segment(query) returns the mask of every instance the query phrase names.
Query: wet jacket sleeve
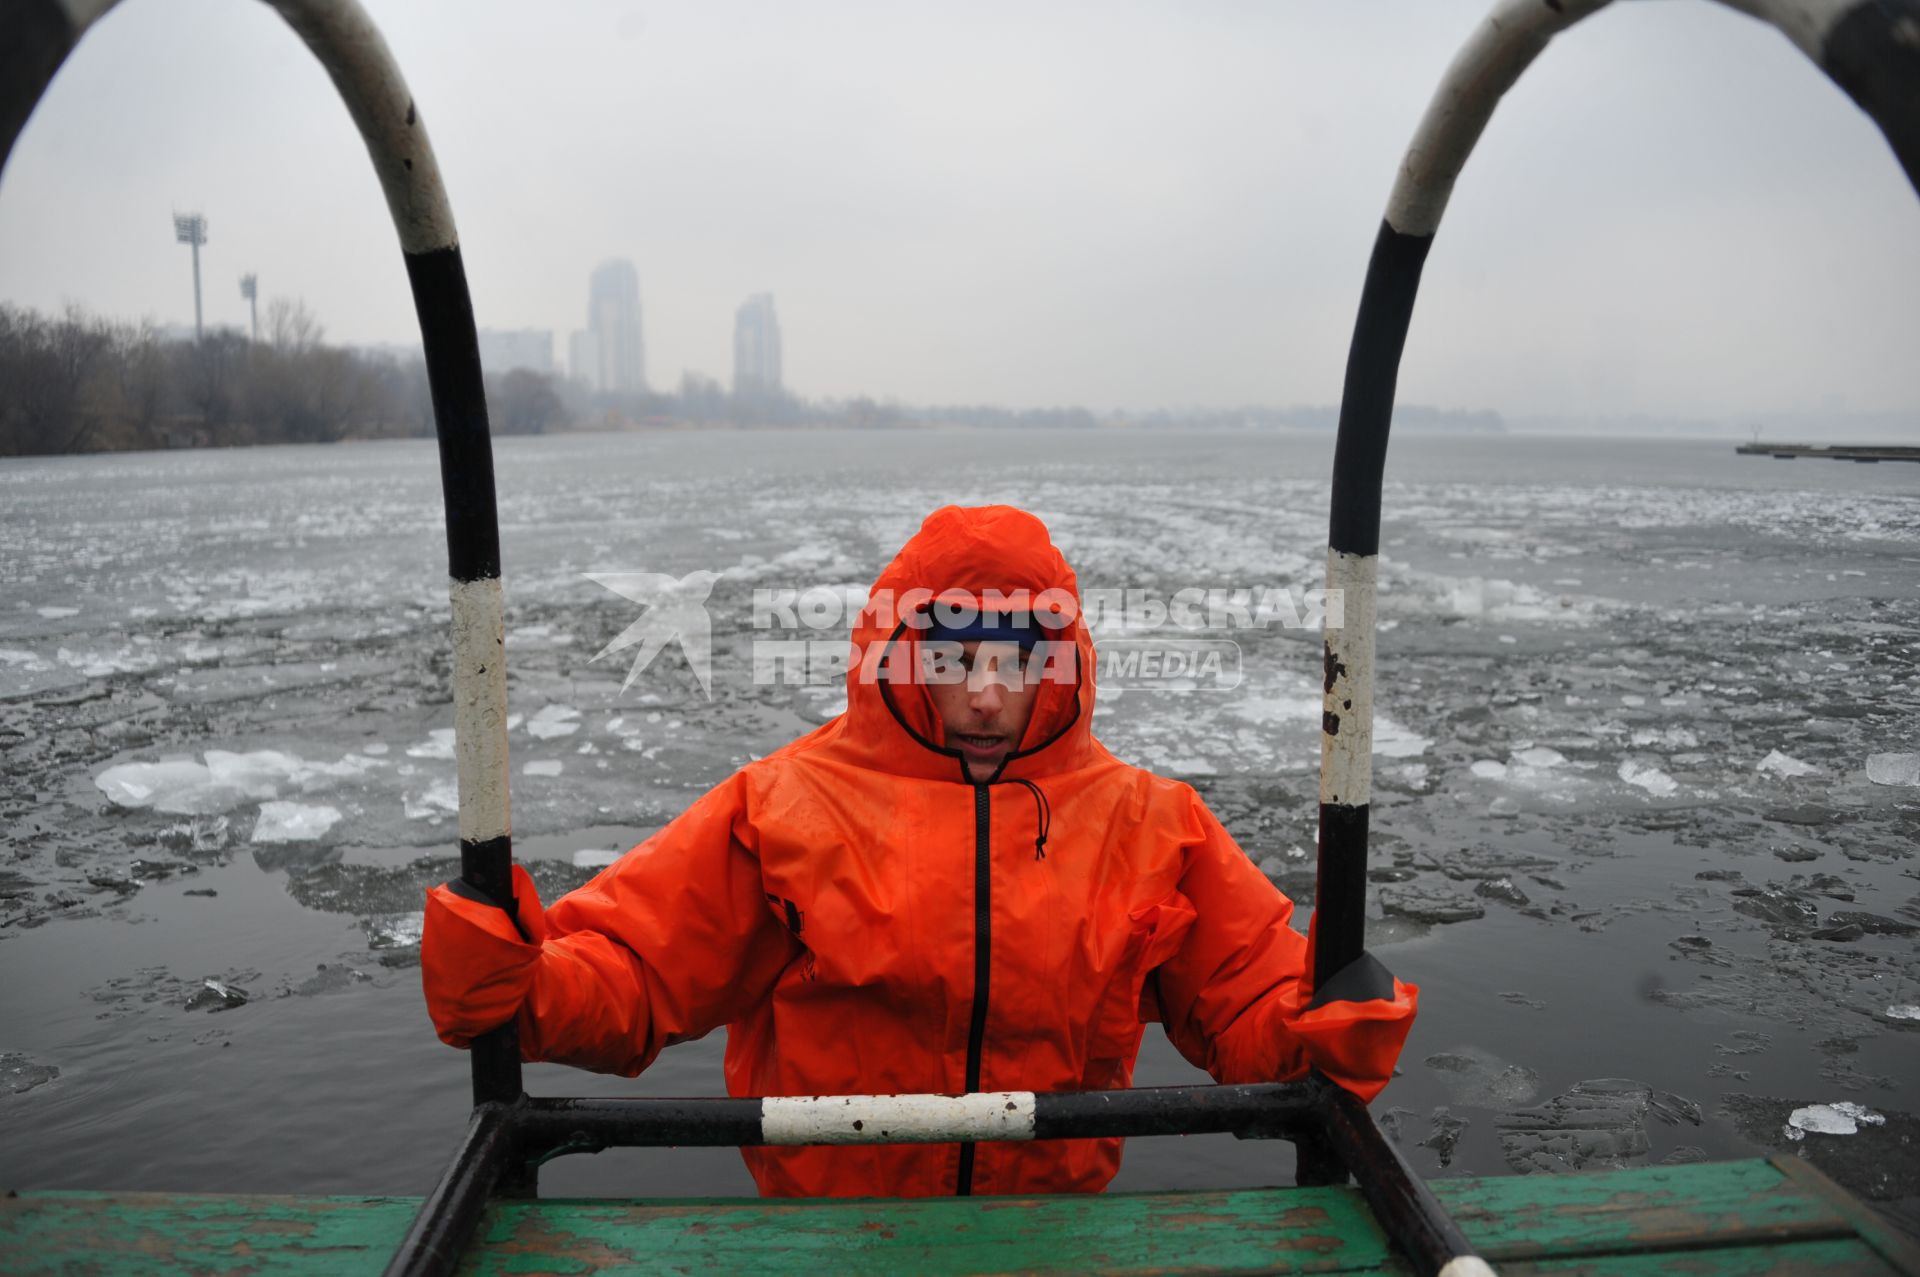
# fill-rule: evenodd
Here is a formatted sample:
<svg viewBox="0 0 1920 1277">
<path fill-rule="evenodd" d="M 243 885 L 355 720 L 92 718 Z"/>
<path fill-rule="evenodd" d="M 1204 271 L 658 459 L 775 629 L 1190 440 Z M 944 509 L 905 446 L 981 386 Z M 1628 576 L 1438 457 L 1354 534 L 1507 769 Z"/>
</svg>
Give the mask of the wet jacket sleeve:
<svg viewBox="0 0 1920 1277">
<path fill-rule="evenodd" d="M 595 878 L 542 912 L 525 869 L 515 866 L 519 929 L 504 911 L 442 886 L 429 893 L 421 957 L 430 1013 L 441 1038 L 455 1047 L 516 1015 L 523 1056 L 633 1076 L 649 1065 L 666 1045 L 699 1037 L 740 1017 L 766 997 L 798 945 L 766 906 L 747 808 L 747 779 L 738 773 Z"/>
<path fill-rule="evenodd" d="M 1311 1066 L 1368 1102 L 1385 1087 L 1417 1011 L 1418 988 L 1381 974 L 1380 994 L 1390 981 L 1391 995 L 1312 1006 L 1310 943 L 1289 925 L 1293 904 L 1257 869 L 1196 794 L 1189 818 L 1191 837 L 1179 891 L 1194 914 L 1177 951 L 1157 968 L 1157 997 L 1168 1034 L 1187 1058 L 1223 1083 L 1263 1082 L 1302 1076 Z"/>
</svg>

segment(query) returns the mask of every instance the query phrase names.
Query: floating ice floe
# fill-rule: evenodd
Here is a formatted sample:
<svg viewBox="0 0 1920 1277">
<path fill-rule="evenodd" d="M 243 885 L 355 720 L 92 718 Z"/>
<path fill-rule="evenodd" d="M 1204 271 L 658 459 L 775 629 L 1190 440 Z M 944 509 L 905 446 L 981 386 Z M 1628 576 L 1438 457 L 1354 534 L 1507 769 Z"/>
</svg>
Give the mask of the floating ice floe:
<svg viewBox="0 0 1920 1277">
<path fill-rule="evenodd" d="M 1590 621 L 1598 608 L 1597 601 L 1547 593 L 1529 585 L 1502 578 L 1458 577 L 1407 571 L 1408 594 L 1434 596 L 1440 612 L 1481 618 L 1504 623 L 1535 621 L 1549 621 L 1583 623 Z"/>
<path fill-rule="evenodd" d="M 565 767 L 561 760 L 532 760 L 523 765 L 522 774 L 527 776 L 542 777 L 553 777 L 561 775 Z"/>
<path fill-rule="evenodd" d="M 239 753 L 209 749 L 200 763 L 188 758 L 171 758 L 152 763 L 130 763 L 110 767 L 95 777 L 95 785 L 115 806 L 152 809 L 169 814 L 209 815 L 227 811 L 248 802 L 276 799 L 293 792 L 305 793 L 330 786 L 334 781 L 356 777 L 385 764 L 360 754 L 348 754 L 336 763 L 315 763 L 275 749 Z"/>
<path fill-rule="evenodd" d="M 1496 760 L 1475 760 L 1470 767 L 1471 774 L 1479 779 L 1502 780 L 1508 778 L 1509 770 L 1507 764 Z"/>
<path fill-rule="evenodd" d="M 452 760 L 455 756 L 455 730 L 451 728 L 430 730 L 428 741 L 409 747 L 406 752 L 409 757 L 442 760 Z"/>
<path fill-rule="evenodd" d="M 625 853 L 615 850 L 584 849 L 575 851 L 572 855 L 572 865 L 581 868 L 597 868 L 611 865 Z"/>
<path fill-rule="evenodd" d="M 1869 756 L 1866 763 L 1866 772 L 1869 780 L 1877 784 L 1893 786 L 1920 786 L 1920 753 L 1877 753 Z"/>
<path fill-rule="evenodd" d="M 158 650 L 150 647 L 138 652 L 130 646 L 110 653 L 72 651 L 63 647 L 56 650 L 56 660 L 61 664 L 77 670 L 85 677 L 101 677 L 121 673 L 141 673 L 152 669 L 160 660 Z"/>
<path fill-rule="evenodd" d="M 43 619 L 65 619 L 79 614 L 80 609 L 72 607 L 54 606 L 45 606 L 37 609 L 37 614 Z"/>
<path fill-rule="evenodd" d="M 579 728 L 580 711 L 572 707 L 551 704 L 541 708 L 526 725 L 527 733 L 540 740 L 560 738 L 574 734 Z"/>
<path fill-rule="evenodd" d="M 1555 768 L 1566 763 L 1566 756 L 1550 747 L 1535 746 L 1513 752 L 1512 757 L 1514 761 L 1526 767 L 1541 769 Z"/>
<path fill-rule="evenodd" d="M 367 934 L 369 948 L 377 950 L 409 948 L 420 944 L 424 930 L 424 911 L 371 917 L 362 921 Z"/>
<path fill-rule="evenodd" d="M 1684 727 L 1673 726 L 1664 728 L 1637 728 L 1631 734 L 1631 742 L 1635 747 L 1646 748 L 1651 747 L 1667 749 L 1694 749 L 1700 744 L 1695 733 Z"/>
<path fill-rule="evenodd" d="M 1802 1141 L 1808 1133 L 1831 1135 L 1851 1135 L 1857 1133 L 1861 1125 L 1881 1125 L 1885 1123 L 1885 1117 L 1851 1101 L 1841 1101 L 1830 1104 L 1817 1104 L 1796 1109 L 1790 1114 L 1783 1132 L 1789 1140 Z"/>
<path fill-rule="evenodd" d="M 1787 755 L 1777 750 L 1773 750 L 1757 764 L 1755 770 L 1764 774 L 1778 775 L 1784 777 L 1796 777 L 1817 774 L 1818 768 Z"/>
<path fill-rule="evenodd" d="M 1373 746 L 1373 755 L 1389 758 L 1407 758 L 1422 755 L 1433 743 L 1432 738 L 1421 736 L 1387 719 L 1377 720 Z"/>
<path fill-rule="evenodd" d="M 448 815 L 458 813 L 459 801 L 457 783 L 451 779 L 439 779 L 430 783 L 425 791 L 417 795 L 410 793 L 403 796 L 403 810 L 406 818 L 437 821 Z"/>
<path fill-rule="evenodd" d="M 1622 760 L 1618 767 L 1618 776 L 1622 781 L 1640 788 L 1657 797 L 1669 797 L 1677 792 L 1678 784 L 1666 773 L 1656 766 L 1638 764 L 1631 760 Z"/>
<path fill-rule="evenodd" d="M 1920 1020 L 1920 1005 L 1892 1005 L 1887 1008 L 1885 1013 L 1889 1018 L 1899 1020 Z"/>
<path fill-rule="evenodd" d="M 339 810 L 331 806 L 302 804 L 284 801 L 270 801 L 262 804 L 252 837 L 254 843 L 281 843 L 315 841 L 325 835 L 341 818 Z"/>
<path fill-rule="evenodd" d="M 547 649 L 568 646 L 574 642 L 574 636 L 566 633 L 555 634 L 551 625 L 540 624 L 517 627 L 505 635 L 507 644 L 524 649 Z"/>
</svg>

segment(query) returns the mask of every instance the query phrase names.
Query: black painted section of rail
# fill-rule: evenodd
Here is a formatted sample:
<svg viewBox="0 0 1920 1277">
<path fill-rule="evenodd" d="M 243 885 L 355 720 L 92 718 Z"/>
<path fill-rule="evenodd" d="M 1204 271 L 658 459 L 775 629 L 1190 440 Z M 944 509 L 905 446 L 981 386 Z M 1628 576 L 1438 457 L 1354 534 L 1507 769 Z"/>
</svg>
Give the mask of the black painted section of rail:
<svg viewBox="0 0 1920 1277">
<path fill-rule="evenodd" d="M 4 36 L 0 36 L 0 170 L 50 82 L 79 38 L 56 0 L 21 0 L 6 7 Z"/>
<path fill-rule="evenodd" d="M 1305 1083 L 1142 1088 L 1110 1091 L 1036 1094 L 1034 1139 L 1147 1136 L 1228 1132 L 1247 1138 L 1290 1138 L 1313 1122 L 1314 1093 Z"/>
<path fill-rule="evenodd" d="M 470 1045 L 470 1072 L 474 1105 L 513 1105 L 522 1099 L 524 1091 L 523 1070 L 516 1023 L 511 1021 L 477 1037 Z M 519 928 L 512 889 L 510 837 L 461 843 L 462 874 L 460 884 L 506 912 Z M 537 1196 L 537 1165 L 515 1155 L 498 1181 L 503 1195 L 528 1198 Z"/>
<path fill-rule="evenodd" d="M 482 840 L 462 840 L 460 848 L 461 860 L 461 881 L 511 916 L 516 915 L 513 892 L 511 839 L 505 836 Z"/>
<path fill-rule="evenodd" d="M 528 1160 L 539 1162 L 567 1152 L 594 1152 L 613 1147 L 713 1146 L 754 1146 L 762 1144 L 761 1101 L 756 1098 L 532 1098 L 517 1110 Z"/>
<path fill-rule="evenodd" d="M 1317 989 L 1358 959 L 1364 951 L 1364 939 L 1369 820 L 1369 805 L 1321 803 L 1314 919 L 1313 983 Z"/>
<path fill-rule="evenodd" d="M 1436 1274 L 1454 1257 L 1478 1255 L 1446 1210 L 1397 1149 L 1379 1131 L 1365 1105 L 1359 1099 L 1316 1074 L 1327 1137 L 1336 1156 L 1352 1174 L 1380 1224 L 1421 1274 Z"/>
<path fill-rule="evenodd" d="M 465 582 L 499 578 L 501 570 L 495 488 L 487 411 L 474 317 L 460 250 L 457 245 L 434 251 L 404 254 L 423 339 L 423 349 L 434 407 L 446 517 L 449 569 L 454 581 Z"/>
<path fill-rule="evenodd" d="M 1839 17 L 1828 31 L 1822 61 L 1823 69 L 1880 128 L 1914 188 L 1920 193 L 1920 0 L 1865 0 Z"/>
<path fill-rule="evenodd" d="M 500 1104 L 481 1104 L 473 1110 L 467 1133 L 439 1182 L 422 1204 L 408 1232 L 385 1268 L 386 1277 L 436 1277 L 453 1272 L 477 1227 L 488 1200 L 513 1157 L 516 1133 L 512 1107 Z"/>
<path fill-rule="evenodd" d="M 1400 362 L 1424 263 L 1433 238 L 1402 234 L 1382 220 L 1369 264 L 1346 367 L 1333 473 L 1329 545 L 1334 550 L 1356 555 L 1378 554 L 1382 477 Z"/>
</svg>

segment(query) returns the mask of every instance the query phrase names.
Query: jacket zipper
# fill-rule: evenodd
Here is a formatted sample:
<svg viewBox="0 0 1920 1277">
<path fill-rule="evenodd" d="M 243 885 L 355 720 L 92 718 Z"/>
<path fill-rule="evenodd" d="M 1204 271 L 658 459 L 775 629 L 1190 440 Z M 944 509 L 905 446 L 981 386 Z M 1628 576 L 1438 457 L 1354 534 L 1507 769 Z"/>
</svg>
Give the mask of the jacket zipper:
<svg viewBox="0 0 1920 1277">
<path fill-rule="evenodd" d="M 990 923 L 991 893 L 991 798 L 988 784 L 975 784 L 975 881 L 974 990 L 967 1053 L 965 1089 L 969 1094 L 980 1090 L 983 1043 L 989 992 L 991 936 Z M 956 1196 L 971 1196 L 976 1145 L 970 1141 L 961 1144 Z"/>
</svg>

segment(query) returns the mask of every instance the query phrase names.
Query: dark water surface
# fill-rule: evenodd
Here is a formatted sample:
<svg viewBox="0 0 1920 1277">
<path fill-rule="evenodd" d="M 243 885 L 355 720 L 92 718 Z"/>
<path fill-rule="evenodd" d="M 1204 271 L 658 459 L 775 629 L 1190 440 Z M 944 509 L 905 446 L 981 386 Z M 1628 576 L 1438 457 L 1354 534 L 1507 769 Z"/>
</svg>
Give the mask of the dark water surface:
<svg viewBox="0 0 1920 1277">
<path fill-rule="evenodd" d="M 1421 1019 L 1376 1112 L 1430 1174 L 1492 1174 L 1797 1149 L 1898 1211 L 1915 1196 L 1920 973 L 1915 837 L 1920 831 L 1920 467 L 1738 458 L 1725 443 L 1413 436 L 1393 448 L 1383 551 L 1371 941 L 1399 975 L 1423 987 Z M 414 958 L 420 890 L 453 867 L 443 534 L 432 445 L 389 444 L 0 462 L 0 1177 L 9 1187 L 416 1193 L 429 1185 L 463 1124 L 467 1064 L 426 1026 Z M 739 432 L 502 440 L 498 447 L 508 612 L 517 851 L 537 865 L 548 897 L 658 826 L 729 770 L 838 712 L 839 688 L 755 686 L 747 675 L 753 588 L 861 587 L 935 505 L 1010 500 L 1044 516 L 1088 589 L 1322 585 L 1331 439 L 1298 435 L 945 431 L 909 434 Z M 1303 906 L 1311 903 L 1319 712 L 1317 631 L 1239 631 L 1246 678 L 1232 693 L 1104 693 L 1095 729 L 1120 756 L 1196 784 L 1256 861 Z M 716 570 L 714 701 L 669 657 L 622 692 L 626 659 L 588 660 L 640 611 L 583 572 Z M 546 1169 L 548 1192 L 698 1195 L 752 1191 L 730 1149 L 569 1158 Z M 1205 1137 L 1135 1141 L 1116 1188 L 1284 1182 L 1289 1149 Z M 534 1066 L 529 1089 L 551 1093 L 718 1094 L 721 1035 L 675 1049 L 637 1081 Z M 1152 1027 L 1137 1083 L 1198 1080 Z M 248 998 L 229 1008 L 209 979 Z"/>
</svg>

